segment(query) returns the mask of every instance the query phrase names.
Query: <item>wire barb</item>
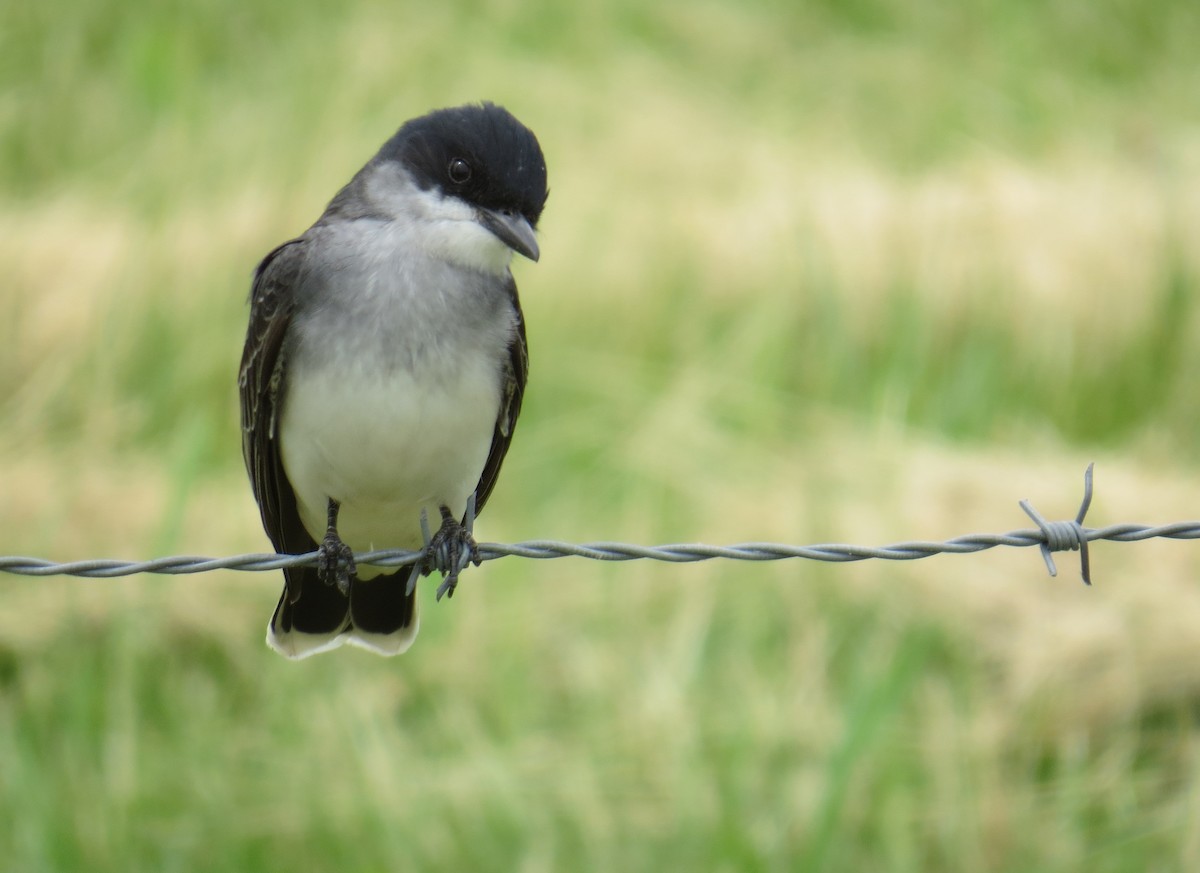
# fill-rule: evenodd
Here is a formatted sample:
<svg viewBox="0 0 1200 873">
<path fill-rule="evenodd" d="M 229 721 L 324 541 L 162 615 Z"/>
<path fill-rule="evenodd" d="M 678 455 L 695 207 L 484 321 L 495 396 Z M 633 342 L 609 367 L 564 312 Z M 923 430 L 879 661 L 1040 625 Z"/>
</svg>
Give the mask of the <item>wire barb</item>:
<svg viewBox="0 0 1200 873">
<path fill-rule="evenodd" d="M 1052 553 L 1056 551 L 1081 551 L 1081 576 L 1085 585 L 1091 586 L 1088 540 L 1089 531 L 1081 525 L 1090 507 L 1093 494 L 1093 463 L 1089 464 L 1085 472 L 1085 491 L 1080 507 L 1074 520 L 1049 522 L 1025 499 L 1019 501 L 1019 505 L 1038 526 L 1045 539 L 1040 544 L 1041 553 L 1051 578 L 1058 576 Z"/>
<path fill-rule="evenodd" d="M 422 507 L 419 519 L 423 542 L 423 549 L 418 553 L 418 558 L 413 561 L 413 565 L 407 580 L 405 595 L 407 597 L 412 595 L 418 579 L 421 574 L 425 556 L 428 555 L 432 541 L 432 536 L 429 524 L 427 508 Z"/>
</svg>

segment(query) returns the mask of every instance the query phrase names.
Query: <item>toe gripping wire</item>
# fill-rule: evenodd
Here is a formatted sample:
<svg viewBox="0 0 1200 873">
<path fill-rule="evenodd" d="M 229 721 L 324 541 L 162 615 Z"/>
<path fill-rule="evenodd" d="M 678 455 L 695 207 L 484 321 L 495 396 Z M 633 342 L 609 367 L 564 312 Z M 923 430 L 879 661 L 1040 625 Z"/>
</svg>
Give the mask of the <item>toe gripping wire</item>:
<svg viewBox="0 0 1200 873">
<path fill-rule="evenodd" d="M 423 541 L 423 548 L 418 559 L 413 565 L 408 577 L 405 595 L 411 596 L 421 575 L 439 571 L 446 577 L 436 593 L 439 601 L 448 591 L 452 594 L 459 575 L 473 560 L 477 554 L 472 537 L 476 511 L 476 493 L 471 493 L 468 498 L 461 527 L 472 544 L 470 549 L 462 549 L 455 556 L 447 540 L 435 545 L 435 538 L 431 531 L 427 510 L 423 507 L 420 514 L 420 524 Z"/>
<path fill-rule="evenodd" d="M 1040 545 L 1040 550 L 1048 571 L 1052 577 L 1058 576 L 1052 553 L 1058 551 L 1080 551 L 1081 574 L 1083 582 L 1087 585 L 1091 585 L 1089 552 L 1088 547 L 1088 529 L 1083 527 L 1083 522 L 1090 507 L 1093 494 L 1093 464 L 1088 465 L 1085 475 L 1085 491 L 1079 510 L 1074 520 L 1049 522 L 1025 499 L 1019 501 L 1020 506 L 1038 527 L 1045 539 Z"/>
</svg>

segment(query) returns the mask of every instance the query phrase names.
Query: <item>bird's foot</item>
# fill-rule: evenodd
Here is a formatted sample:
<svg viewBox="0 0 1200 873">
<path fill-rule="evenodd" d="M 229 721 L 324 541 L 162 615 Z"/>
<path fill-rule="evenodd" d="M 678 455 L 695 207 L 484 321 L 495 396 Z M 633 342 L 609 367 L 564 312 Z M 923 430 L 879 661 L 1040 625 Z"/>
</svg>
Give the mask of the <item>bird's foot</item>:
<svg viewBox="0 0 1200 873">
<path fill-rule="evenodd" d="M 319 549 L 317 568 L 319 578 L 327 585 L 335 585 L 343 595 L 349 596 L 351 577 L 357 572 L 352 550 L 334 533 L 327 533 Z"/>
<path fill-rule="evenodd" d="M 444 578 L 437 590 L 436 597 L 439 601 L 443 596 L 452 597 L 457 586 L 459 574 L 469 564 L 479 565 L 482 560 L 480 551 L 472 533 L 475 510 L 475 498 L 473 494 L 468 500 L 466 513 L 461 524 L 447 506 L 441 506 L 442 524 L 438 531 L 430 537 L 428 533 L 427 517 L 422 514 L 422 528 L 426 541 L 422 560 L 418 565 L 425 576 L 437 570 Z M 415 583 L 415 574 L 410 583 Z"/>
<path fill-rule="evenodd" d="M 336 524 L 339 504 L 330 498 L 328 507 L 329 520 L 326 533 L 318 551 L 317 568 L 318 576 L 325 585 L 335 586 L 345 596 L 349 596 L 352 578 L 356 573 L 356 565 L 352 549 L 340 539 L 336 530 Z"/>
</svg>

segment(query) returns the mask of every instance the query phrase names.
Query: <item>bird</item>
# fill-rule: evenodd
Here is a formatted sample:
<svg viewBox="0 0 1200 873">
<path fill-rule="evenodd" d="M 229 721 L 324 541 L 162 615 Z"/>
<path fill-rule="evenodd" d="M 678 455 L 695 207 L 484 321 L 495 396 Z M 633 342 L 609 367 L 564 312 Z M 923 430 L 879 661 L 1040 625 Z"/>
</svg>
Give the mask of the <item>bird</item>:
<svg viewBox="0 0 1200 873">
<path fill-rule="evenodd" d="M 510 266 L 514 253 L 535 262 L 541 257 L 536 231 L 548 194 L 545 159 L 535 134 L 502 106 L 485 102 L 430 111 L 405 123 L 332 199 L 318 220 L 301 235 L 276 247 L 256 266 L 251 287 L 249 323 L 238 378 L 244 460 L 266 533 L 278 554 L 318 553 L 316 565 L 284 568 L 285 586 L 267 629 L 267 645 L 292 660 L 350 644 L 384 655 L 398 655 L 413 645 L 419 626 L 416 576 L 442 573 L 438 597 L 454 594 L 460 568 L 481 561 L 471 525 L 495 487 L 522 405 L 529 364 L 524 318 Z M 423 551 L 418 565 L 397 570 L 355 565 L 354 552 L 393 547 Z M 426 518 L 442 520 L 430 538 Z"/>
</svg>

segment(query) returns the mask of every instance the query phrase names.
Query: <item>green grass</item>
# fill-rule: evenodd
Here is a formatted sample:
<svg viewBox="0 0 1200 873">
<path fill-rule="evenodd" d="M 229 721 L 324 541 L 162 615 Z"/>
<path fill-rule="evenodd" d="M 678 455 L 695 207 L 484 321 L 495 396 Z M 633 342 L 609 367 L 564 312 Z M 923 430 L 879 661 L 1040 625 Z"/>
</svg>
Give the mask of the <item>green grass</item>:
<svg viewBox="0 0 1200 873">
<path fill-rule="evenodd" d="M 1200 41 L 1196 3 L 820 3 L 403 4 L 15 2 L 0 29 L 0 475 L 0 553 L 58 557 L 241 552 L 266 547 L 240 466 L 234 381 L 252 266 L 272 245 L 300 231 L 401 120 L 431 107 L 487 97 L 507 105 L 540 134 L 553 188 L 542 228 L 543 261 L 516 266 L 530 333 L 533 378 L 505 477 L 480 525 L 485 539 L 895 541 L 1021 527 L 1020 496 L 1051 517 L 1070 516 L 1084 462 L 1098 457 L 1096 523 L 1195 518 L 1200 339 L 1195 47 Z M 1031 550 L 889 565 L 652 565 L 501 561 L 472 572 L 452 604 L 425 602 L 420 643 L 397 661 L 347 651 L 292 665 L 266 651 L 260 636 L 280 584 L 276 574 L 112 581 L 0 579 L 0 868 L 18 870 L 623 870 L 1172 871 L 1200 864 L 1198 560 L 1192 543 L 1094 548 L 1096 589 L 1078 587 L 1069 555 L 1052 583 Z"/>
</svg>

